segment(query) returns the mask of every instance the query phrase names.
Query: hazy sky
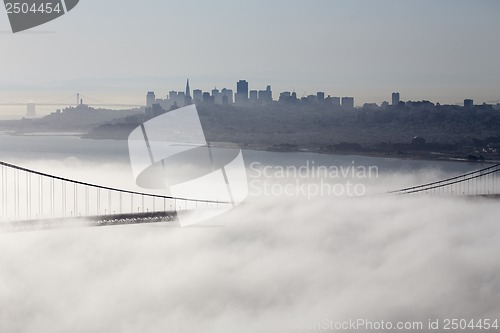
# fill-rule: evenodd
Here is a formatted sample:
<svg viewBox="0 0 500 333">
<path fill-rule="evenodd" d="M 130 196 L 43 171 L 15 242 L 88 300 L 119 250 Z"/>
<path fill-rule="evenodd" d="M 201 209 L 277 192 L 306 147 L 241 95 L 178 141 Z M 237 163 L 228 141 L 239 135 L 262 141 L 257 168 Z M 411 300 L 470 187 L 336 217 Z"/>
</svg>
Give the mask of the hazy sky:
<svg viewBox="0 0 500 333">
<path fill-rule="evenodd" d="M 251 89 L 260 89 L 271 83 L 276 99 L 279 91 L 295 90 L 299 96 L 320 90 L 335 96 L 353 95 L 357 104 L 389 100 L 391 91 L 399 91 L 403 100 L 420 99 L 454 103 L 470 97 L 479 102 L 500 100 L 500 45 L 497 40 L 500 29 L 500 1 L 425 0 L 411 1 L 391 0 L 367 1 L 303 0 L 212 0 L 167 1 L 153 0 L 82 0 L 75 9 L 59 19 L 24 33 L 12 35 L 5 10 L 0 9 L 0 101 L 61 98 L 77 92 L 107 101 L 143 102 L 147 90 L 155 90 L 159 97 L 171 90 L 183 90 L 187 76 L 191 79 L 193 88 L 209 89 L 226 87 L 235 89 L 237 79 L 249 79 Z"/>
</svg>

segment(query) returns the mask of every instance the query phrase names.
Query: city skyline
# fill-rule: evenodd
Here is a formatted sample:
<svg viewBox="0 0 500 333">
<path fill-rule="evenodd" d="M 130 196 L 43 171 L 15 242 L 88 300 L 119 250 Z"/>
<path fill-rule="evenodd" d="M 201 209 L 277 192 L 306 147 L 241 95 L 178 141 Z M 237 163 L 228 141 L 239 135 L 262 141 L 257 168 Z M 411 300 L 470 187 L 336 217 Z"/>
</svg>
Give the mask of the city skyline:
<svg viewBox="0 0 500 333">
<path fill-rule="evenodd" d="M 335 106 L 351 109 L 360 107 L 369 108 L 391 106 L 403 106 L 407 103 L 424 102 L 428 102 L 438 105 L 461 105 L 468 109 L 472 108 L 475 105 L 490 105 L 498 109 L 500 101 L 483 102 L 474 104 L 474 100 L 470 98 L 464 98 L 463 102 L 455 103 L 443 103 L 423 98 L 419 100 L 401 99 L 401 94 L 395 90 L 388 98 L 379 103 L 374 101 L 357 104 L 355 96 L 341 96 L 328 94 L 323 91 L 317 91 L 316 93 L 300 96 L 294 91 L 290 91 L 274 92 L 271 85 L 266 85 L 265 90 L 256 88 L 250 89 L 250 83 L 243 79 L 235 83 L 236 90 L 234 91 L 225 87 L 220 90 L 215 85 L 214 89 L 206 91 L 198 88 L 193 89 L 191 94 L 190 79 L 187 77 L 185 91 L 169 90 L 168 94 L 160 94 L 156 95 L 155 91 L 148 91 L 146 97 L 146 106 L 151 107 L 155 104 L 159 104 L 166 110 L 173 106 L 178 107 L 188 105 L 192 103 L 201 104 L 211 104 L 245 106 L 257 106 L 275 102 L 293 103 L 298 102 L 306 103 L 315 102 L 326 102 Z"/>
<path fill-rule="evenodd" d="M 117 9 L 116 3 L 87 0 L 69 14 L 42 27 L 20 34 L 8 34 L 8 20 L 4 13 L 0 13 L 0 43 L 4 51 L 0 56 L 0 100 L 49 98 L 70 92 L 81 91 L 101 99 L 105 97 L 130 103 L 142 102 L 144 90 L 160 90 L 165 86 L 174 86 L 187 75 L 205 92 L 217 86 L 230 86 L 241 77 L 246 77 L 255 87 L 264 87 L 271 81 L 275 91 L 295 91 L 300 96 L 322 91 L 340 96 L 356 95 L 356 105 L 387 100 L 387 92 L 397 90 L 411 100 L 429 99 L 443 103 L 459 104 L 466 97 L 479 102 L 494 102 L 500 99 L 500 46 L 494 43 L 500 24 L 496 18 L 500 5 L 497 1 L 421 1 L 402 4 L 395 0 L 369 1 L 257 1 L 242 3 L 237 12 L 221 0 L 208 3 L 198 0 L 187 3 L 150 1 L 147 6 L 156 10 L 138 10 L 136 2 L 122 1 Z"/>
<path fill-rule="evenodd" d="M 401 98 L 400 92 L 393 92 L 385 98 L 382 102 L 366 101 L 359 103 L 356 96 L 341 96 L 320 91 L 310 94 L 300 96 L 294 91 L 273 92 L 271 84 L 262 89 L 251 85 L 246 79 L 239 80 L 234 84 L 235 90 L 226 88 L 218 89 L 216 85 L 212 90 L 205 91 L 196 87 L 191 89 L 190 79 L 186 78 L 185 90 L 181 91 L 173 89 L 163 89 L 158 94 L 152 90 L 147 91 L 145 103 L 140 101 L 129 107 L 134 108 L 143 105 L 154 110 L 146 111 L 150 116 L 154 114 L 158 115 L 165 111 L 171 110 L 172 107 L 181 107 L 193 104 L 207 104 L 230 105 L 242 107 L 257 107 L 276 102 L 287 104 L 308 104 L 313 103 L 317 104 L 330 105 L 334 108 L 341 108 L 345 110 L 360 108 L 373 110 L 379 108 L 385 108 L 389 106 L 403 107 L 407 105 L 416 105 L 422 102 L 426 104 L 441 105 L 462 106 L 466 109 L 470 109 L 474 106 L 488 105 L 495 109 L 500 109 L 500 101 L 480 102 L 471 98 L 464 98 L 461 102 L 453 103 L 443 103 L 439 101 L 424 98 L 416 100 Z M 58 103 L 51 106 L 51 103 L 38 105 L 32 99 L 26 103 L 26 109 L 19 100 L 17 107 L 24 109 L 23 114 L 29 117 L 40 116 L 54 112 L 53 107 L 57 106 L 59 109 L 63 104 Z M 113 104 L 87 96 L 80 100 L 80 93 L 76 93 L 78 104 L 87 104 L 111 107 L 112 110 L 117 107 L 121 109 L 127 108 L 127 104 Z M 75 95 L 64 98 L 70 107 L 75 104 L 68 99 L 74 99 Z M 0 101 L 0 107 L 8 108 L 10 104 Z M 40 107 L 46 111 L 38 112 Z M 17 113 L 16 119 L 22 113 Z M 155 108 L 154 104 L 159 104 Z"/>
</svg>

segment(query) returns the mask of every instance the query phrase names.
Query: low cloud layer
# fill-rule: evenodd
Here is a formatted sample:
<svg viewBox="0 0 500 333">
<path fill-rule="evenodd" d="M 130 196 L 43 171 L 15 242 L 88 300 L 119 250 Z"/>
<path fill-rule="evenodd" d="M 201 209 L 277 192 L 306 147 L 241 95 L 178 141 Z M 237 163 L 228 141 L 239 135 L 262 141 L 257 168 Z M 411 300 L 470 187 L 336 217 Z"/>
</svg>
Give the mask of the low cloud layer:
<svg viewBox="0 0 500 333">
<path fill-rule="evenodd" d="M 203 225 L 181 228 L 166 224 L 75 229 L 21 233 L 0 233 L 0 332 L 282 332 L 295 331 L 298 323 L 324 320 L 367 319 L 393 321 L 426 321 L 437 318 L 495 318 L 500 312 L 500 267 L 496 254 L 500 251 L 497 201 L 422 197 L 319 198 L 310 201 L 292 197 L 253 198 L 237 209 Z"/>
</svg>

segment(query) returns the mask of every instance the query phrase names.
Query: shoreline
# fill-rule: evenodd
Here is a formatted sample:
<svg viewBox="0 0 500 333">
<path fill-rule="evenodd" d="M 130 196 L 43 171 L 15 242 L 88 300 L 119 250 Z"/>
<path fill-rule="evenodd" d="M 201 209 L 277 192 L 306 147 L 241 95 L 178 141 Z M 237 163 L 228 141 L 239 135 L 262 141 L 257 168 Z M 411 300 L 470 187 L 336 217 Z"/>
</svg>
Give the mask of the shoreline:
<svg viewBox="0 0 500 333">
<path fill-rule="evenodd" d="M 465 158 L 461 158 L 449 156 L 450 157 L 438 156 L 434 157 L 425 155 L 417 154 L 395 155 L 389 155 L 384 152 L 358 152 L 360 151 L 352 152 L 331 152 L 307 150 L 287 151 L 281 151 L 264 149 L 257 147 L 246 147 L 241 149 L 247 150 L 264 152 L 287 153 L 310 153 L 326 155 L 351 156 L 365 157 L 389 159 L 400 160 L 427 161 L 454 162 L 468 163 L 479 164 L 496 164 L 500 163 L 500 159 L 487 159 L 483 161 L 471 161 Z"/>
<path fill-rule="evenodd" d="M 470 160 L 464 157 L 460 157 L 455 154 L 449 154 L 441 152 L 417 153 L 394 153 L 383 151 L 327 151 L 320 146 L 316 147 L 289 149 L 281 149 L 280 147 L 249 144 L 237 145 L 243 150 L 257 151 L 262 152 L 289 153 L 312 153 L 326 155 L 355 156 L 401 160 L 434 161 L 470 163 L 479 164 L 495 164 L 500 163 L 500 159 Z M 80 132 L 41 132 L 19 133 L 5 131 L 1 131 L 0 135 L 27 137 L 77 137 L 83 140 L 100 140 L 123 141 L 128 141 L 122 138 L 98 138 L 90 136 L 88 133 Z M 226 142 L 212 142 L 220 147 L 229 146 L 234 146 L 234 143 Z"/>
</svg>

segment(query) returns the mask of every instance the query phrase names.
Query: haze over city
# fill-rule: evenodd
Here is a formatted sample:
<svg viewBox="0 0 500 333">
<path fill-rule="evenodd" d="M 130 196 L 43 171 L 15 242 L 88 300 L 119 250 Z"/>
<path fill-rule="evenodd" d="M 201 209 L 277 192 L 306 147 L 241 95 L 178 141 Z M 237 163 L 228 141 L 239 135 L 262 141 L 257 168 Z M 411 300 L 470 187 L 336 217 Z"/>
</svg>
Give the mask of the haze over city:
<svg viewBox="0 0 500 333">
<path fill-rule="evenodd" d="M 0 100 L 43 100 L 79 92 L 112 102 L 135 103 L 143 102 L 143 91 L 183 90 L 184 79 L 188 76 L 196 87 L 210 92 L 215 86 L 233 88 L 237 80 L 245 78 L 251 83 L 250 89 L 260 89 L 271 83 L 275 91 L 296 91 L 299 97 L 322 91 L 333 96 L 355 96 L 357 106 L 369 102 L 382 103 L 389 93 L 397 90 L 409 100 L 429 100 L 442 103 L 460 103 L 466 98 L 473 98 L 477 103 L 498 101 L 500 81 L 500 46 L 495 43 L 500 26 L 497 16 L 500 6 L 499 1 L 406 1 L 387 0 L 377 1 L 266 1 L 260 0 L 242 2 L 235 11 L 231 1 L 147 2 L 85 0 L 78 6 L 78 15 L 71 13 L 46 25 L 14 36 L 8 33 L 8 20 L 4 12 L 0 12 L 0 39 L 4 50 L 1 54 Z"/>
</svg>

